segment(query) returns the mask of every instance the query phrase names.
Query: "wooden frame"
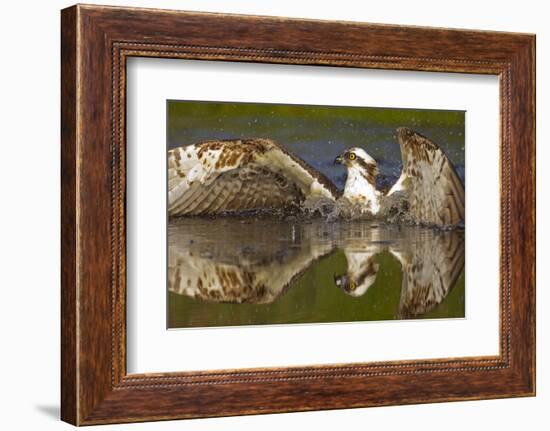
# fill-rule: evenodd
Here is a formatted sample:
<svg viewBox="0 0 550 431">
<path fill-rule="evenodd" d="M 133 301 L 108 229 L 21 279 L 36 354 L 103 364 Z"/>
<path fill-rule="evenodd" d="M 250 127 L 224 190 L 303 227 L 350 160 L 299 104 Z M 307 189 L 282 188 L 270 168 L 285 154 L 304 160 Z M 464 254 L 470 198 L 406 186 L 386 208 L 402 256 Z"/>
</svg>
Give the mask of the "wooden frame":
<svg viewBox="0 0 550 431">
<path fill-rule="evenodd" d="M 534 35 L 257 17 L 79 5 L 62 11 L 62 91 L 61 95 L 62 117 L 62 382 L 61 419 L 76 425 L 357 407 L 535 395 L 535 39 Z M 475 357 L 306 367 L 127 375 L 125 362 L 125 63 L 129 56 L 341 66 L 348 67 L 493 74 L 500 76 L 501 170 L 500 355 L 493 357 Z"/>
</svg>

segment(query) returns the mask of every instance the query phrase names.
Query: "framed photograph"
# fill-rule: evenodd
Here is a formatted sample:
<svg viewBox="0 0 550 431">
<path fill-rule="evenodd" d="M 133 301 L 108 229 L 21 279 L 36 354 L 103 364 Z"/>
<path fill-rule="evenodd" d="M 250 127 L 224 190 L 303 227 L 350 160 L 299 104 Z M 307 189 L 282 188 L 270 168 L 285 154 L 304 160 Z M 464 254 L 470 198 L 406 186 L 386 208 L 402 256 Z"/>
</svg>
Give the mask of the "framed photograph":
<svg viewBox="0 0 550 431">
<path fill-rule="evenodd" d="M 422 318 L 465 318 L 464 264 L 464 229 L 465 211 L 464 182 L 465 112 L 453 111 L 255 103 L 168 100 L 167 107 L 168 153 L 168 328 L 183 328 L 273 324 L 346 322 Z M 401 177 L 402 152 L 410 164 L 409 171 L 428 176 L 432 165 L 440 176 L 424 195 L 422 187 L 432 178 Z M 399 124 L 415 124 L 445 142 L 448 157 L 428 139 Z M 359 142 L 367 146 L 373 156 L 353 144 Z M 413 151 L 416 146 L 426 146 L 424 154 Z M 250 136 L 270 136 L 266 138 L 246 138 Z"/>
<path fill-rule="evenodd" d="M 535 393 L 535 35 L 81 5 L 62 10 L 62 156 L 62 420 L 81 425 L 527 396 Z"/>
</svg>

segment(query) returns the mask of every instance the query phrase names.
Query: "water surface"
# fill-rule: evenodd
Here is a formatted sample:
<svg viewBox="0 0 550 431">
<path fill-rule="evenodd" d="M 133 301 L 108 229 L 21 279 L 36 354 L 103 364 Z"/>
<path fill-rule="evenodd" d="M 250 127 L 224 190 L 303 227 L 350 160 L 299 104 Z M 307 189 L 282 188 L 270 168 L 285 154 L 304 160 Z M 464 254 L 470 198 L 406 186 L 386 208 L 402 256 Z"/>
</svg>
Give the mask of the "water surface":
<svg viewBox="0 0 550 431">
<path fill-rule="evenodd" d="M 301 323 L 345 322 L 400 319 L 451 318 L 464 317 L 464 231 L 441 231 L 414 226 L 391 225 L 369 221 L 341 221 L 329 223 L 321 219 L 310 220 L 246 217 L 184 218 L 170 221 L 168 232 L 169 243 L 168 286 L 168 327 L 176 328 Z"/>
</svg>

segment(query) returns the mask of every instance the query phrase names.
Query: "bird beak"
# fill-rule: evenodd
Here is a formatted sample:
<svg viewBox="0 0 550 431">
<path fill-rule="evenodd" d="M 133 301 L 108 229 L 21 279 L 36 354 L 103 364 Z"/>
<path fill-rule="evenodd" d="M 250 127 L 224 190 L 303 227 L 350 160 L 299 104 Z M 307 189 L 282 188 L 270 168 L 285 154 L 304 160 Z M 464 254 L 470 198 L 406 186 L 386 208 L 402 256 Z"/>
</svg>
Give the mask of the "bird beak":
<svg viewBox="0 0 550 431">
<path fill-rule="evenodd" d="M 343 160 L 341 155 L 340 155 L 335 158 L 333 163 L 334 165 L 338 164 L 342 164 L 342 162 Z"/>
</svg>

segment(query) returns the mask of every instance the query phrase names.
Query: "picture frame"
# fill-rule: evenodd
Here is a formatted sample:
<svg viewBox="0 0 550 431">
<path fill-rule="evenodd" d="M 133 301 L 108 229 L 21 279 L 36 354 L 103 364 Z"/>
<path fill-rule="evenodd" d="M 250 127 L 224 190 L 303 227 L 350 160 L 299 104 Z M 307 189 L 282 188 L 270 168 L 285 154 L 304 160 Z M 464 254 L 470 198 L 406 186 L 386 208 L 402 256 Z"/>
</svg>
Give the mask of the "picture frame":
<svg viewBox="0 0 550 431">
<path fill-rule="evenodd" d="M 83 425 L 406 404 L 528 396 L 535 396 L 535 35 L 524 34 L 325 21 L 84 5 L 76 5 L 61 12 L 61 259 L 61 419 L 75 425 Z M 378 69 L 487 74 L 499 76 L 500 98 L 500 221 L 500 296 L 499 355 L 342 364 L 135 374 L 128 374 L 126 364 L 126 89 L 126 61 L 131 57 L 208 60 Z"/>
</svg>

